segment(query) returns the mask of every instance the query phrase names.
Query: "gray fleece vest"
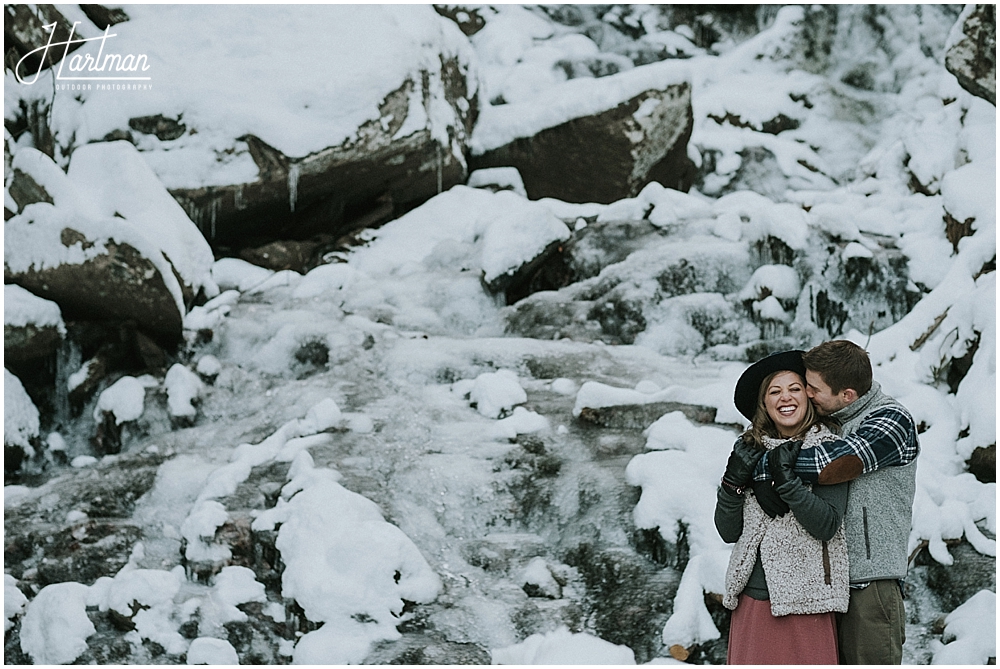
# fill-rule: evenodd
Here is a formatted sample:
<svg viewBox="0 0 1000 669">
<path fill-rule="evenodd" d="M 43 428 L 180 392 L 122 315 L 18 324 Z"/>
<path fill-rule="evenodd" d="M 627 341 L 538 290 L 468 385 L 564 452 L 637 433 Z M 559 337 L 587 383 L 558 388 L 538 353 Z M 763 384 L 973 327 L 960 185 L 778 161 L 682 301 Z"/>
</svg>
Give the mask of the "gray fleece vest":
<svg viewBox="0 0 1000 669">
<path fill-rule="evenodd" d="M 884 579 L 902 579 L 906 576 L 908 560 L 907 550 L 912 518 L 912 507 L 915 491 L 916 459 L 907 465 L 886 467 L 860 476 L 851 482 L 845 519 L 845 524 L 850 564 L 850 579 L 853 584 Z M 879 384 L 874 381 L 870 392 L 832 415 L 841 422 L 843 435 L 853 433 L 870 413 L 885 406 L 893 406 L 906 410 L 896 400 L 882 392 Z"/>
</svg>

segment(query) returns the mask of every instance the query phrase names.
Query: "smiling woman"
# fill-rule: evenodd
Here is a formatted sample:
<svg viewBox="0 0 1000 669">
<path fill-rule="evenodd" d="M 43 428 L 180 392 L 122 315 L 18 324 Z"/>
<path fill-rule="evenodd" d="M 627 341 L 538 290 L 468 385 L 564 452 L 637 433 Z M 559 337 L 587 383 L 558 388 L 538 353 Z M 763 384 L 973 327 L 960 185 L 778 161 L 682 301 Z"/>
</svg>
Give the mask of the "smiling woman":
<svg viewBox="0 0 1000 669">
<path fill-rule="evenodd" d="M 734 400 L 741 413 L 753 424 L 736 442 L 717 495 L 715 524 L 724 541 L 735 543 L 727 571 L 724 605 L 733 611 L 730 633 L 728 662 L 732 664 L 837 664 L 838 656 L 834 611 L 845 611 L 848 603 L 847 547 L 842 522 L 847 500 L 847 485 L 821 487 L 814 492 L 790 470 L 799 451 L 835 437 L 816 412 L 807 396 L 802 351 L 788 351 L 763 358 L 745 371 L 737 383 Z M 753 468 L 766 450 L 771 452 L 769 458 L 774 484 L 752 482 Z"/>
</svg>

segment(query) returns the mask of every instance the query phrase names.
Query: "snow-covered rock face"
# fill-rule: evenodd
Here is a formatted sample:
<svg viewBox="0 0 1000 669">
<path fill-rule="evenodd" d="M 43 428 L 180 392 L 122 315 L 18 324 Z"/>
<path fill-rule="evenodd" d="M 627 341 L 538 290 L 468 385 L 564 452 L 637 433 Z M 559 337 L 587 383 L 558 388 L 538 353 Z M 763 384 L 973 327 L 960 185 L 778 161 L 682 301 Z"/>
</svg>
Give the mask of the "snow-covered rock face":
<svg viewBox="0 0 1000 669">
<path fill-rule="evenodd" d="M 964 89 L 996 105 L 996 25 L 995 6 L 987 4 L 975 7 L 967 7 L 953 29 L 953 34 L 949 36 L 949 45 L 945 62 L 947 69 L 957 77 Z"/>
<path fill-rule="evenodd" d="M 735 7 L 439 7 L 466 30 L 455 40 L 491 105 L 476 130 L 501 130 L 504 106 L 530 111 L 522 120 L 582 117 L 602 109 L 529 103 L 574 87 L 608 94 L 652 74 L 683 69 L 691 94 L 692 131 L 686 154 L 699 168 L 691 193 L 651 185 L 609 204 L 526 198 L 527 182 L 508 170 L 487 172 L 370 231 L 308 273 L 258 267 L 237 259 L 165 265 L 190 242 L 175 208 L 157 206 L 173 234 L 146 245 L 183 319 L 183 345 L 163 351 L 136 336 L 80 326 L 61 308 L 68 335 L 50 370 L 24 383 L 5 371 L 5 452 L 30 456 L 5 487 L 5 659 L 10 663 L 415 663 L 724 661 L 729 616 L 718 601 L 730 552 L 711 522 L 717 485 L 742 420 L 732 401 L 733 386 L 749 361 L 775 348 L 805 348 L 836 335 L 866 346 L 881 386 L 908 407 L 920 428 L 917 491 L 908 549 L 915 554 L 907 581 L 907 663 L 977 663 L 995 655 L 995 463 L 996 366 L 995 107 L 963 89 L 943 65 L 947 37 L 960 9 L 929 6 Z M 396 69 L 438 71 L 442 45 L 435 27 L 424 50 L 406 42 L 375 47 L 353 33 L 340 66 L 348 76 L 373 72 L 362 57 L 403 51 L 415 57 L 338 95 L 277 76 L 257 55 L 276 33 L 295 34 L 309 16 L 352 9 L 271 10 L 234 8 L 241 29 L 219 42 L 256 71 L 233 70 L 233 88 L 210 89 L 219 67 L 165 71 L 150 97 L 58 96 L 56 121 L 100 134 L 127 127 L 161 179 L 180 165 L 202 186 L 250 182 L 260 170 L 233 135 L 252 135 L 288 157 L 319 156 L 294 142 L 379 121 L 379 104 L 408 80 Z M 64 185 L 82 175 L 41 159 L 47 102 L 7 87 L 9 169 L 5 195 L 8 265 L 35 253 L 12 237 L 32 211 L 86 212 L 120 233 L 162 199 L 132 173 L 87 181 L 104 202 Z M 172 51 L 206 35 L 173 28 L 226 10 L 146 7 L 114 27 L 164 67 Z M 135 168 L 136 162 L 110 160 L 123 143 L 101 142 L 80 147 L 72 160 Z M 431 8 L 384 8 L 373 19 L 422 31 Z M 308 48 L 321 55 L 341 27 L 317 24 Z M 323 125 L 351 99 L 365 106 L 351 123 Z M 200 286 L 207 301 L 186 310 L 184 282 Z M 55 321 L 52 309 L 32 299 L 30 323 Z M 245 92 L 259 89 L 273 106 L 247 105 Z M 274 178 L 279 200 L 288 207 L 289 179 Z M 278 122 L 235 129 L 255 113 Z M 181 267 L 205 269 L 190 282 Z"/>
<path fill-rule="evenodd" d="M 66 331 L 59 307 L 56 303 L 40 298 L 17 285 L 10 284 L 4 286 L 4 349 L 5 363 L 14 365 L 49 355 L 58 347 Z"/>
<path fill-rule="evenodd" d="M 51 108 L 51 133 L 59 154 L 65 156 L 89 142 L 123 138 L 135 143 L 155 172 L 211 243 L 228 248 L 253 246 L 276 239 L 303 238 L 322 232 L 337 239 L 347 223 L 356 228 L 384 221 L 467 177 L 464 150 L 477 109 L 477 92 L 469 45 L 455 25 L 425 5 L 387 11 L 377 7 L 360 8 L 345 6 L 308 7 L 291 14 L 275 9 L 231 10 L 221 25 L 213 10 L 131 9 L 105 50 L 146 54 L 151 84 L 143 95 L 112 99 L 85 88 L 76 96 L 57 97 Z M 100 36 L 104 29 L 82 16 L 76 32 L 86 38 Z M 100 39 L 83 45 L 81 57 L 99 58 Z M 206 65 L 196 73 L 186 71 L 192 58 Z M 266 55 L 259 48 L 260 39 L 276 44 Z M 377 44 L 367 38 L 374 33 L 383 36 Z"/>
<path fill-rule="evenodd" d="M 5 279 L 57 303 L 73 319 L 132 321 L 141 329 L 168 342 L 180 338 L 182 317 L 198 293 L 215 290 L 208 274 L 213 259 L 210 247 L 178 204 L 173 200 L 133 146 L 123 141 L 88 145 L 77 150 L 67 175 L 48 156 L 29 147 L 17 152 L 12 161 L 14 183 L 20 175 L 38 188 L 34 198 L 17 202 L 16 215 L 5 223 Z"/>
<path fill-rule="evenodd" d="M 691 130 L 690 85 L 686 82 L 646 91 L 620 101 L 616 98 L 644 83 L 630 72 L 597 80 L 576 80 L 583 84 L 570 91 L 563 87 L 549 92 L 550 100 L 532 98 L 528 101 L 484 110 L 473 139 L 475 153 L 469 161 L 473 169 L 507 166 L 517 167 L 523 179 L 527 193 L 533 199 L 549 197 L 571 202 L 611 202 L 635 195 L 652 180 L 679 190 L 688 190 L 693 179 L 694 167 L 687 155 L 687 144 Z M 550 113 L 547 118 L 531 119 L 532 111 L 558 109 L 557 99 L 566 103 L 567 96 L 590 101 L 599 111 L 589 115 L 565 118 Z M 684 77 L 682 68 L 670 67 L 658 78 L 645 71 L 632 71 L 644 75 L 647 85 L 661 85 L 660 81 Z M 580 107 L 570 101 L 570 108 Z"/>
</svg>

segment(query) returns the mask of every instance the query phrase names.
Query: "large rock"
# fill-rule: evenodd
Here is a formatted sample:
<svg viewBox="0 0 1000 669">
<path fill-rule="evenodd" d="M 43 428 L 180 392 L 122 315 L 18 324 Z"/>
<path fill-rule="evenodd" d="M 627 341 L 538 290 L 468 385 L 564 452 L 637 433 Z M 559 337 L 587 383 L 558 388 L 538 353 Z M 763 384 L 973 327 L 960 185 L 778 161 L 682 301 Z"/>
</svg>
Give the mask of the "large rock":
<svg viewBox="0 0 1000 669">
<path fill-rule="evenodd" d="M 18 285 L 4 285 L 4 357 L 7 364 L 24 362 L 51 355 L 58 347 L 66 332 L 58 305 L 53 302 L 39 298 Z"/>
<path fill-rule="evenodd" d="M 994 4 L 979 4 L 970 14 L 963 13 L 960 26 L 961 34 L 948 50 L 945 57 L 945 65 L 947 70 L 956 76 L 960 85 L 969 92 L 996 105 L 996 8 Z"/>
<path fill-rule="evenodd" d="M 593 202 L 608 203 L 637 195 L 644 186 L 653 181 L 674 189 L 686 191 L 691 186 L 695 170 L 687 154 L 687 144 L 692 130 L 691 87 L 687 82 L 681 82 L 658 89 L 646 90 L 604 111 L 572 119 L 542 130 L 533 136 L 519 138 L 470 158 L 470 166 L 474 169 L 512 165 L 520 171 L 529 197 L 535 199 L 550 197 L 572 202 Z"/>
<path fill-rule="evenodd" d="M 293 9 L 266 5 L 179 7 L 149 5 L 128 8 L 129 21 L 116 28 L 115 51 L 148 54 L 152 86 L 140 95 L 114 98 L 85 90 L 74 98 L 53 102 L 53 133 L 64 152 L 95 142 L 124 139 L 134 143 L 169 190 L 214 247 L 232 253 L 278 240 L 304 240 L 320 233 L 338 237 L 351 228 L 383 223 L 466 178 L 465 143 L 477 113 L 477 82 L 468 75 L 474 59 L 467 39 L 453 22 L 424 5 L 303 5 Z M 261 42 L 282 44 L 280 59 L 260 47 Z M 219 24 L 240 27 L 219 32 Z"/>
<path fill-rule="evenodd" d="M 183 315 L 199 294 L 217 292 L 209 272 L 214 259 L 211 248 L 178 204 L 171 198 L 135 148 L 126 142 L 88 144 L 75 151 L 68 176 L 50 158 L 35 149 L 21 148 L 13 157 L 11 191 L 19 212 L 5 226 L 5 281 L 18 284 L 35 294 L 58 304 L 68 319 L 130 321 L 149 334 L 171 343 L 180 337 Z"/>
<path fill-rule="evenodd" d="M 66 319 L 131 321 L 144 330 L 166 340 L 178 340 L 182 331 L 183 305 L 179 298 L 180 289 L 169 265 L 157 251 L 124 224 L 109 218 L 99 222 L 79 220 L 84 225 L 77 225 L 70 216 L 51 205 L 37 202 L 6 223 L 4 282 L 16 283 L 35 294 L 59 304 Z"/>
<path fill-rule="evenodd" d="M 259 170 L 258 179 L 248 183 L 170 191 L 212 243 L 220 247 L 239 248 L 285 239 L 302 239 L 318 234 L 342 235 L 356 229 L 380 224 L 410 209 L 434 195 L 464 181 L 468 173 L 461 154 L 442 142 L 426 126 L 409 135 L 398 136 L 412 114 L 410 99 L 415 95 L 425 98 L 433 94 L 420 83 L 428 74 L 423 72 L 418 80 L 407 80 L 380 104 L 380 118 L 360 126 L 355 140 L 294 159 L 252 134 L 237 139 L 245 143 Z M 446 102 L 460 115 L 457 100 L 465 90 L 464 75 L 458 62 L 453 60 L 442 66 L 443 90 L 458 96 L 435 102 Z M 462 145 L 465 137 L 457 136 L 452 138 Z M 433 112 L 428 107 L 420 112 L 429 116 Z"/>
</svg>

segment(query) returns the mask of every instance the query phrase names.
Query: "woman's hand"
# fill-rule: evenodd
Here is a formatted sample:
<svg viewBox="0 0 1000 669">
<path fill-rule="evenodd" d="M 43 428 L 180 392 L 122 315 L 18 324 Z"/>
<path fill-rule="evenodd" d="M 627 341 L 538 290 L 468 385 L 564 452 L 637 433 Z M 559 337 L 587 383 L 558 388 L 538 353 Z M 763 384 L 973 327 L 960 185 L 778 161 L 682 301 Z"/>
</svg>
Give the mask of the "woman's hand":
<svg viewBox="0 0 1000 669">
<path fill-rule="evenodd" d="M 763 451 L 752 446 L 740 439 L 736 443 L 730 456 L 722 480 L 722 486 L 729 494 L 742 495 L 743 491 L 751 484 L 754 470 L 763 453 Z"/>
<path fill-rule="evenodd" d="M 794 467 L 803 443 L 802 440 L 796 441 L 787 441 L 768 453 L 768 469 L 776 489 L 782 485 L 798 478 L 794 471 Z"/>
</svg>

